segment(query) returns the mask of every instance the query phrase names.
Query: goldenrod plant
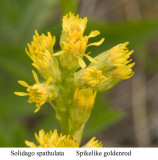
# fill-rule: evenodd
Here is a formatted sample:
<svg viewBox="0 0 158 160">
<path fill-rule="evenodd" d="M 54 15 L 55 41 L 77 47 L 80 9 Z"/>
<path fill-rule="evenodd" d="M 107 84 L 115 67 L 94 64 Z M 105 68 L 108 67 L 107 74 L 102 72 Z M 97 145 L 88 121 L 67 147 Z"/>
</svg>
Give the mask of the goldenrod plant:
<svg viewBox="0 0 158 160">
<path fill-rule="evenodd" d="M 38 112 L 44 103 L 49 103 L 55 111 L 57 120 L 60 122 L 61 132 L 60 136 L 56 130 L 46 133 L 43 129 L 39 131 L 39 137 L 36 133 L 35 136 L 40 146 L 38 146 L 32 142 L 25 141 L 26 145 L 30 147 L 79 147 L 84 129 L 85 125 L 89 118 L 94 105 L 97 93 L 105 91 L 111 88 L 119 82 L 130 77 L 134 74 L 132 68 L 134 66 L 134 62 L 131 63 L 130 55 L 134 52 L 127 49 L 128 42 L 122 43 L 104 52 L 93 58 L 86 51 L 87 47 L 94 46 L 98 46 L 102 44 L 104 40 L 104 38 L 97 42 L 89 43 L 88 40 L 100 34 L 100 32 L 96 30 L 90 32 L 89 35 L 84 35 L 87 23 L 87 17 L 82 19 L 77 15 L 70 13 L 63 17 L 62 22 L 62 32 L 60 42 L 61 50 L 55 53 L 53 49 L 55 42 L 55 36 L 52 36 L 50 32 L 46 35 L 39 35 L 36 29 L 32 42 L 28 46 L 26 52 L 33 62 L 32 64 L 43 78 L 43 82 L 39 82 L 38 76 L 36 72 L 32 71 L 36 83 L 32 85 L 27 84 L 25 81 L 19 81 L 17 82 L 26 88 L 26 92 L 15 92 L 16 95 L 23 96 L 29 96 L 28 102 L 37 104 L 34 113 Z M 97 140 L 96 141 L 94 136 L 88 143 L 82 147 L 102 147 L 102 143 Z M 85 57 L 89 60 L 90 64 L 88 66 L 83 59 Z"/>
</svg>

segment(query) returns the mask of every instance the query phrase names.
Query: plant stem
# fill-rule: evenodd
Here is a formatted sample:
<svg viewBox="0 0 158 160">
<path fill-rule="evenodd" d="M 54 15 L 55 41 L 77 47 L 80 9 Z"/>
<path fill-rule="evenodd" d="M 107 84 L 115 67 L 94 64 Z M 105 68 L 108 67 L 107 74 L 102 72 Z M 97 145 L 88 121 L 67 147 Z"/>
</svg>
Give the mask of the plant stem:
<svg viewBox="0 0 158 160">
<path fill-rule="evenodd" d="M 56 106 L 51 102 L 53 101 L 49 101 L 49 103 L 54 110 L 56 111 Z"/>
</svg>

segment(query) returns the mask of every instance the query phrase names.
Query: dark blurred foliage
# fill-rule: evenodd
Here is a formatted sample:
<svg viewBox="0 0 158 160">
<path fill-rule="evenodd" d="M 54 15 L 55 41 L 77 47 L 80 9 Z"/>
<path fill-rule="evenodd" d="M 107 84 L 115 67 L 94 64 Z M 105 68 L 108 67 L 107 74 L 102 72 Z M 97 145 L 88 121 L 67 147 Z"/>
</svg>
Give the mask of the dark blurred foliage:
<svg viewBox="0 0 158 160">
<path fill-rule="evenodd" d="M 37 132 L 42 128 L 48 131 L 58 127 L 59 130 L 59 125 L 55 118 L 55 113 L 49 105 L 44 105 L 38 113 L 34 114 L 35 105 L 27 103 L 27 98 L 15 96 L 12 92 L 17 91 L 22 91 L 25 89 L 17 84 L 17 80 L 25 80 L 30 84 L 34 83 L 31 71 L 32 70 L 31 61 L 25 52 L 25 48 L 32 39 L 35 28 L 40 33 L 45 33 L 49 31 L 56 36 L 57 41 L 55 47 L 56 51 L 60 50 L 59 44 L 59 40 L 61 32 L 61 25 L 62 15 L 70 11 L 78 13 L 82 16 L 88 16 L 89 19 L 86 31 L 87 34 L 92 30 L 99 30 L 102 34 L 92 41 L 98 40 L 102 37 L 106 38 L 105 42 L 99 47 L 92 47 L 88 49 L 94 56 L 101 52 L 106 50 L 115 45 L 126 41 L 130 42 L 129 48 L 135 50 L 134 61 L 136 61 L 135 74 L 131 79 L 122 82 L 108 92 L 98 94 L 95 105 L 90 118 L 85 128 L 84 139 L 94 136 L 103 141 L 104 146 L 158 146 L 158 85 L 158 20 L 158 2 L 153 0 L 135 0 L 131 1 L 127 0 L 110 1 L 106 0 L 44 0 L 1 0 L 0 3 L 0 77 L 0 146 L 5 147 L 20 147 L 25 146 L 24 139 L 34 140 L 33 132 Z"/>
</svg>

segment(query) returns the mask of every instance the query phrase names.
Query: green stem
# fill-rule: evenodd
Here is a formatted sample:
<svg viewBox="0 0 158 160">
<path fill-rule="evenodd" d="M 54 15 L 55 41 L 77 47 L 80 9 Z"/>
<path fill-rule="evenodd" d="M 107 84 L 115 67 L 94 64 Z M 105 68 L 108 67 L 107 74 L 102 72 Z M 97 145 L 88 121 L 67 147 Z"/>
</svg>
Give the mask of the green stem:
<svg viewBox="0 0 158 160">
<path fill-rule="evenodd" d="M 64 112 L 60 112 L 60 113 L 56 115 L 56 117 L 58 120 L 59 121 L 62 133 L 68 135 L 69 133 L 69 129 L 68 125 L 69 127 L 68 121 L 68 117 L 66 113 Z"/>
<path fill-rule="evenodd" d="M 56 111 L 56 106 L 51 102 L 53 101 L 49 101 L 49 103 L 54 110 Z"/>
<path fill-rule="evenodd" d="M 56 117 L 60 124 L 61 130 L 63 134 L 69 135 L 76 138 L 76 142 L 79 144 L 80 144 L 82 136 L 84 125 L 84 124 L 77 121 L 77 125 L 74 121 L 71 120 L 70 115 L 70 108 L 72 107 L 73 101 L 74 86 L 73 85 L 73 73 L 67 71 L 63 71 L 62 76 L 63 74 L 63 80 L 61 84 L 59 85 L 60 91 L 60 93 L 56 100 L 56 106 L 53 105 L 55 104 L 50 103 L 53 108 L 55 109 L 56 113 Z"/>
<path fill-rule="evenodd" d="M 63 101 L 64 99 L 65 98 L 61 95 L 63 94 L 59 95 L 56 101 L 57 109 L 56 113 L 56 117 L 60 124 L 61 129 L 63 134 L 69 134 L 69 129 L 68 125 L 69 127 L 68 118 L 68 111 L 66 106 Z"/>
<path fill-rule="evenodd" d="M 83 133 L 84 127 L 86 125 L 82 124 L 84 125 L 80 125 L 76 127 L 77 126 L 74 126 L 78 124 L 73 124 L 75 125 L 71 126 L 72 127 L 70 133 L 71 137 L 77 138 L 76 139 L 76 141 L 79 145 L 81 142 L 81 141 Z"/>
</svg>

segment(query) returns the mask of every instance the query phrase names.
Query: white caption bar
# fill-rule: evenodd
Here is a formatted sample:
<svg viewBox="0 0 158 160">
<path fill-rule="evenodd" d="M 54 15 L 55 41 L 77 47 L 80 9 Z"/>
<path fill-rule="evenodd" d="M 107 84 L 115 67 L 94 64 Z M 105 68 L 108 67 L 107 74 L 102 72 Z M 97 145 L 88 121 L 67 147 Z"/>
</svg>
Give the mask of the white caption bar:
<svg viewBox="0 0 158 160">
<path fill-rule="evenodd" d="M 158 148 L 98 148 L 50 148 L 0 148 L 0 159 L 11 160 L 29 160 L 27 159 L 34 160 L 83 160 L 104 160 L 102 159 L 109 160 L 142 160 L 140 159 L 147 160 L 158 160 Z"/>
</svg>

